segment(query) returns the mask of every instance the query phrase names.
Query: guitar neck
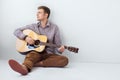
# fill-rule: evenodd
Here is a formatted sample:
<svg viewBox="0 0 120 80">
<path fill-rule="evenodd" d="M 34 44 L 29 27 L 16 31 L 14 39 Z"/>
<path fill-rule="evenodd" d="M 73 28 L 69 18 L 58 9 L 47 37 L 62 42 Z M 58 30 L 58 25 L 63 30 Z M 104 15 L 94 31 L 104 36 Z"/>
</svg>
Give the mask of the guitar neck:
<svg viewBox="0 0 120 80">
<path fill-rule="evenodd" d="M 58 46 L 58 45 L 50 43 L 47 43 L 41 42 L 40 45 L 43 45 L 52 47 L 57 48 L 61 47 L 61 45 Z M 79 48 L 71 47 L 67 46 L 63 46 L 66 47 L 64 48 L 72 52 L 78 53 Z"/>
<path fill-rule="evenodd" d="M 57 48 L 61 47 L 61 45 L 58 46 L 58 45 L 50 43 L 47 43 L 41 42 L 40 45 L 43 45 L 52 47 Z"/>
<path fill-rule="evenodd" d="M 52 47 L 57 48 L 61 47 L 61 45 L 57 45 L 52 43 L 40 42 L 38 39 L 37 41 L 36 39 L 35 44 L 39 45 L 37 44 L 42 45 L 43 45 Z M 79 48 L 72 47 L 68 46 L 64 46 L 65 48 L 66 49 L 73 52 L 78 53 Z"/>
</svg>

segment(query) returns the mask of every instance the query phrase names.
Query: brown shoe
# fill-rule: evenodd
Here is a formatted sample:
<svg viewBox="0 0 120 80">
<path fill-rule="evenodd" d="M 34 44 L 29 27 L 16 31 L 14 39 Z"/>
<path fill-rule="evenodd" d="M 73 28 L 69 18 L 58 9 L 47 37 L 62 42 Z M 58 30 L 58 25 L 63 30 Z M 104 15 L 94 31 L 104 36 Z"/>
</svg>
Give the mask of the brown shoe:
<svg viewBox="0 0 120 80">
<path fill-rule="evenodd" d="M 10 61 L 9 59 L 9 64 L 12 69 L 17 72 L 23 75 L 27 75 L 28 71 L 27 68 L 21 65 L 16 61 L 11 59 Z"/>
</svg>

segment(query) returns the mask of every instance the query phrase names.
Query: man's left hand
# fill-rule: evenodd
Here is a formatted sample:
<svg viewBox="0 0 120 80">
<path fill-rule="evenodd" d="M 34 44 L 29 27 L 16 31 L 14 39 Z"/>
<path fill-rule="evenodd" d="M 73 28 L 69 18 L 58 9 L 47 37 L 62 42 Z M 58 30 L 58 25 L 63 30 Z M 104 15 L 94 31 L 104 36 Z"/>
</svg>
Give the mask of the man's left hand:
<svg viewBox="0 0 120 80">
<path fill-rule="evenodd" d="M 59 52 L 64 52 L 65 48 L 63 45 L 59 48 L 58 49 Z"/>
</svg>

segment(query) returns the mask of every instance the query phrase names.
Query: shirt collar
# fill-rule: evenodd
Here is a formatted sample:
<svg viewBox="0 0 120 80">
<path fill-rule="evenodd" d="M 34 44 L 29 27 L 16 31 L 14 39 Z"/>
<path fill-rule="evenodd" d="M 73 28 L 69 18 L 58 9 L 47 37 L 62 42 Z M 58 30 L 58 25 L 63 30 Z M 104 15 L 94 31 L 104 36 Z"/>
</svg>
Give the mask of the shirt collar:
<svg viewBox="0 0 120 80">
<path fill-rule="evenodd" d="M 48 21 L 45 28 L 50 26 L 50 21 Z M 41 26 L 41 22 L 39 20 L 38 25 L 40 28 Z"/>
</svg>

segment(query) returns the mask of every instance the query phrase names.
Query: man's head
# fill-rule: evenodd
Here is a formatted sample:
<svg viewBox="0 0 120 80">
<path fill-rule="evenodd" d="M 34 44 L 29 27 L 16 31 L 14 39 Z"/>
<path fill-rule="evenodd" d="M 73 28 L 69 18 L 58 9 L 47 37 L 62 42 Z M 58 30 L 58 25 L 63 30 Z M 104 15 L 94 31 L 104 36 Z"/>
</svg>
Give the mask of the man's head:
<svg viewBox="0 0 120 80">
<path fill-rule="evenodd" d="M 48 7 L 44 6 L 39 6 L 38 9 L 37 16 L 37 20 L 40 21 L 46 19 L 48 19 L 50 15 L 50 9 Z"/>
</svg>

